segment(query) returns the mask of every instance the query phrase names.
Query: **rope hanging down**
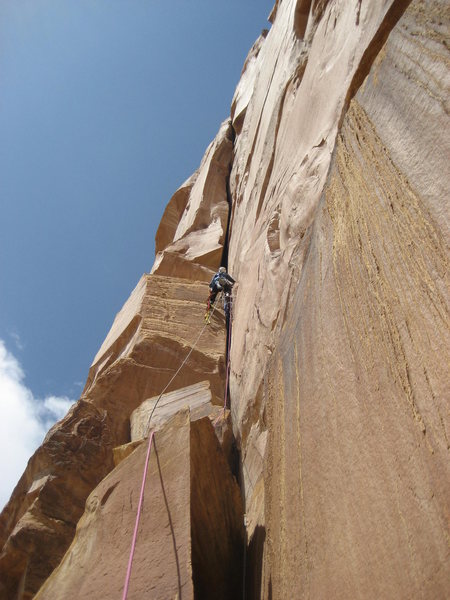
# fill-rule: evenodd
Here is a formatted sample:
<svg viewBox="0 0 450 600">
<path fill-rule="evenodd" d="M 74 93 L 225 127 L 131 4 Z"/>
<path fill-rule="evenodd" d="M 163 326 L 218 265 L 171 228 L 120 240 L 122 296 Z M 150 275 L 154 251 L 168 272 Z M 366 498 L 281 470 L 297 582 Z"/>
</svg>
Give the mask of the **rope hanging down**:
<svg viewBox="0 0 450 600">
<path fill-rule="evenodd" d="M 154 432 L 152 431 L 149 437 L 146 459 L 142 478 L 141 489 L 136 518 L 130 553 L 123 591 L 122 600 L 127 600 L 129 584 L 131 576 L 132 565 L 136 546 L 138 529 L 144 498 L 144 492 L 148 469 L 149 460 L 154 436 Z M 208 325 L 213 314 L 216 308 L 216 304 L 214 304 L 210 317 L 203 327 L 189 352 L 175 373 L 160 394 L 152 410 L 147 423 L 146 432 L 144 437 L 148 436 L 150 428 L 151 419 L 159 401 L 165 392 L 186 363 L 196 346 L 205 329 Z"/>
<path fill-rule="evenodd" d="M 227 407 L 228 395 L 228 386 L 229 382 L 230 362 L 231 341 L 232 319 L 232 300 L 231 295 L 228 299 L 228 327 L 227 352 L 226 377 L 225 389 L 224 400 L 224 412 Z"/>
<path fill-rule="evenodd" d="M 122 600 L 126 600 L 127 596 L 131 574 L 132 564 L 136 545 L 138 529 L 143 502 L 144 492 L 150 455 L 154 435 L 153 431 L 150 436 L 148 446 L 144 469 L 137 514 L 131 547 L 123 593 Z"/>
<path fill-rule="evenodd" d="M 231 295 L 228 299 L 228 316 L 227 320 L 228 324 L 227 341 L 227 349 L 226 372 L 226 376 L 224 397 L 224 401 L 223 410 L 213 422 L 213 426 L 216 427 L 218 422 L 221 418 L 225 418 L 225 414 L 227 406 L 228 400 L 228 390 L 229 382 L 230 362 L 231 339 L 232 321 L 232 300 Z M 224 307 L 225 310 L 225 304 Z"/>
<path fill-rule="evenodd" d="M 178 369 L 167 384 L 158 397 L 156 402 L 150 414 L 147 424 L 146 430 L 145 437 L 147 437 L 150 429 L 150 425 L 152 417 L 158 404 L 162 397 L 165 392 L 169 387 L 183 367 L 196 347 L 197 344 L 204 331 L 208 325 L 213 314 L 216 308 L 216 304 L 214 304 L 213 309 L 208 320 L 203 327 L 194 343 L 189 352 L 183 361 Z"/>
</svg>

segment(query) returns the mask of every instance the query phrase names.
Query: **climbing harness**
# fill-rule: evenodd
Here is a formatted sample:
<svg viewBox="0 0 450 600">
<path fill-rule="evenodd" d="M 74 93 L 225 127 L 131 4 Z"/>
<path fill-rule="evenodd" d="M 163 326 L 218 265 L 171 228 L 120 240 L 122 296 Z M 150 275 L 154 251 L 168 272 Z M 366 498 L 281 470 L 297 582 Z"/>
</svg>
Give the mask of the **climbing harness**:
<svg viewBox="0 0 450 600">
<path fill-rule="evenodd" d="M 135 524 L 128 563 L 123 592 L 122 600 L 126 600 L 130 581 L 133 560 L 137 539 L 138 528 L 143 504 L 145 486 L 151 449 L 154 437 L 154 432 L 152 431 L 148 439 L 148 445 L 145 464 L 143 474 Z M 145 437 L 149 436 L 151 420 L 156 408 L 164 393 L 169 387 L 183 367 L 196 347 L 199 340 L 210 321 L 210 320 L 216 309 L 217 305 L 215 303 L 210 313 L 210 317 L 201 330 L 192 347 L 178 369 L 164 388 L 158 397 L 149 417 L 146 428 Z"/>
</svg>

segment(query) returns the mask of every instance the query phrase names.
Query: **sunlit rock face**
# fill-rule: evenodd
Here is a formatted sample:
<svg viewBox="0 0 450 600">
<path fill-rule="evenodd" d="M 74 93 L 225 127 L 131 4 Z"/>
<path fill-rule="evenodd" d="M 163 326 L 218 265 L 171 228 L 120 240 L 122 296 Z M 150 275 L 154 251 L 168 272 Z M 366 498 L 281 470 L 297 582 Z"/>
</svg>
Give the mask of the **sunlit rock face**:
<svg viewBox="0 0 450 600">
<path fill-rule="evenodd" d="M 112 439 L 105 412 L 82 400 L 72 407 L 66 417 L 50 430 L 41 446 L 31 458 L 9 501 L 0 516 L 0 527 L 2 551 L 0 555 L 0 598 L 32 598 L 45 579 L 59 563 L 75 532 L 76 525 L 83 512 L 86 497 L 112 467 Z"/>
<path fill-rule="evenodd" d="M 0 518 L 2 549 L 0 557 L 0 597 L 8 600 L 18 594 L 24 598 L 31 598 L 58 564 L 71 542 L 88 494 L 114 466 L 113 449 L 131 440 L 130 418 L 133 411 L 145 401 L 158 395 L 164 390 L 168 393 L 200 383 L 207 378 L 210 410 L 205 411 L 214 419 L 219 418 L 218 433 L 228 458 L 231 451 L 230 423 L 222 414 L 225 379 L 225 318 L 220 308 L 215 311 L 208 326 L 204 324 L 205 301 L 208 295 L 208 286 L 201 280 L 145 274 L 116 318 L 111 329 L 93 361 L 82 397 L 65 419 L 53 427 L 43 445 L 30 460 L 25 472 Z M 198 265 L 207 272 L 209 280 L 214 271 Z M 184 360 L 183 368 L 176 373 Z"/>
<path fill-rule="evenodd" d="M 304 3 L 280 2 L 273 27 L 260 50 L 253 69 L 254 89 L 237 140 L 231 180 L 233 199 L 229 266 L 240 283 L 235 308 L 231 379 L 235 430 L 241 439 L 245 492 L 255 578 L 248 583 L 255 598 L 445 598 L 449 592 L 448 516 L 449 512 L 448 309 L 448 155 L 448 8 L 440 2 L 385 3 L 329 2 L 311 9 L 300 40 L 294 24 Z"/>
<path fill-rule="evenodd" d="M 163 582 L 156 597 L 213 597 L 236 598 L 244 588 L 248 599 L 355 598 L 443 598 L 450 597 L 448 531 L 450 506 L 448 372 L 450 342 L 448 304 L 449 93 L 448 8 L 443 1 L 278 0 L 270 16 L 271 29 L 263 32 L 250 50 L 232 102 L 230 118 L 220 126 L 198 169 L 170 199 L 156 236 L 156 257 L 151 274 L 144 275 L 119 314 L 92 364 L 81 400 L 51 432 L 28 466 L 1 518 L 0 598 L 32 598 L 55 567 L 39 598 L 71 597 L 82 572 L 93 570 L 81 597 L 88 597 L 102 566 L 88 562 L 83 548 L 96 548 L 96 555 L 105 553 L 102 535 L 123 550 L 107 558 L 103 573 L 111 573 L 111 594 L 120 595 L 143 458 L 148 417 L 158 401 L 154 425 L 164 459 L 166 500 L 176 515 L 180 549 L 174 556 L 163 511 L 147 516 L 148 552 L 178 576 L 161 578 L 142 554 L 135 572 L 136 598 Z M 222 306 L 218 306 L 208 327 L 203 322 L 207 283 L 218 266 L 225 263 L 234 278 L 229 396 L 231 412 L 221 410 L 226 386 L 226 331 Z M 69 504 L 74 508 L 66 523 L 59 517 Z M 110 528 L 119 512 L 126 526 Z M 159 485 L 153 462 L 149 485 Z M 230 413 L 235 441 L 230 436 Z"/>
<path fill-rule="evenodd" d="M 232 128 L 228 119 L 221 127 L 216 138 L 209 146 L 198 170 L 175 194 L 164 213 L 157 235 L 157 256 L 152 274 L 144 274 L 114 321 L 111 329 L 93 361 L 82 396 L 69 415 L 49 432 L 46 441 L 30 460 L 25 472 L 0 518 L 1 551 L 0 558 L 0 598 L 33 597 L 47 577 L 58 564 L 71 541 L 88 495 L 96 485 L 114 466 L 114 448 L 128 443 L 131 439 L 130 418 L 133 411 L 145 401 L 165 391 L 169 393 L 208 380 L 209 405 L 215 405 L 211 411 L 204 409 L 214 420 L 219 418 L 216 429 L 228 460 L 232 450 L 231 430 L 228 415 L 218 414 L 223 403 L 225 379 L 225 321 L 222 309 L 215 311 L 207 328 L 204 322 L 205 302 L 208 296 L 208 282 L 220 263 L 225 241 L 229 214 L 228 179 L 232 150 Z M 127 454 L 128 450 L 116 452 L 116 463 Z M 183 368 L 177 372 L 184 359 Z"/>
<path fill-rule="evenodd" d="M 147 496 L 152 506 L 143 516 L 133 567 L 133 579 L 129 591 L 129 598 L 142 598 L 150 588 L 153 598 L 174 598 L 180 589 L 188 600 L 193 598 L 191 563 L 189 481 L 190 471 L 189 440 L 189 413 L 181 414 L 159 433 L 156 450 L 152 453 L 147 476 L 152 483 Z M 78 525 L 76 536 L 63 561 L 46 582 L 36 597 L 43 599 L 69 598 L 73 599 L 121 597 L 126 571 L 123 567 L 128 558 L 134 526 L 147 445 L 142 443 L 133 453 L 122 461 L 95 489 L 87 499 L 85 512 Z M 165 504 L 165 497 L 176 498 L 176 502 L 171 502 L 168 513 Z M 163 541 L 157 532 L 160 527 L 167 531 Z M 177 554 L 173 551 L 176 540 Z"/>
<path fill-rule="evenodd" d="M 155 435 L 148 470 L 147 504 L 142 516 L 127 597 L 133 600 L 149 597 L 159 600 L 170 598 L 193 599 L 199 597 L 225 599 L 238 597 L 242 584 L 242 574 L 239 568 L 243 545 L 242 501 L 237 483 L 232 476 L 209 419 L 191 420 L 189 409 L 184 409 L 166 422 Z M 143 443 L 110 473 L 89 496 L 84 514 L 79 522 L 74 540 L 61 563 L 35 597 L 40 600 L 103 598 L 121 597 L 126 573 L 126 559 L 129 555 L 147 445 Z"/>
<path fill-rule="evenodd" d="M 130 439 L 129 419 L 131 412 L 145 400 L 160 393 L 169 383 L 182 361 L 194 345 L 204 323 L 205 299 L 208 295 L 208 287 L 203 282 L 156 275 L 144 275 L 116 318 L 104 343 L 94 359 L 84 391 L 82 396 L 108 411 L 116 443 L 124 443 Z M 211 324 L 202 333 L 201 343 L 195 347 L 186 364 L 166 391 L 172 391 L 204 380 L 205 376 L 209 379 L 213 403 L 222 404 L 225 368 L 223 356 L 225 341 L 224 318 L 220 311 L 215 311 Z"/>
<path fill-rule="evenodd" d="M 156 257 L 151 273 L 205 281 L 209 282 L 213 273 L 220 266 L 227 229 L 229 210 L 229 200 L 227 187 L 233 149 L 233 130 L 229 119 L 222 124 L 216 137 L 207 149 L 198 171 L 188 179 L 174 195 L 167 206 L 157 232 L 155 241 Z"/>
</svg>

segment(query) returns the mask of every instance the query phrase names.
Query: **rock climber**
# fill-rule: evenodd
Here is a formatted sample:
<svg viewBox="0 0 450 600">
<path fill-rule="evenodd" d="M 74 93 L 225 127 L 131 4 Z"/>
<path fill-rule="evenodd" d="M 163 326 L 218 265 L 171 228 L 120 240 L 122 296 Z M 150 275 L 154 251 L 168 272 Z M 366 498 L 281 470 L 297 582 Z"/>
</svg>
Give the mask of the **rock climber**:
<svg viewBox="0 0 450 600">
<path fill-rule="evenodd" d="M 227 272 L 225 267 L 221 266 L 218 271 L 213 277 L 209 285 L 209 296 L 207 302 L 207 308 L 205 318 L 208 320 L 211 308 L 219 292 L 224 291 L 224 306 L 226 315 L 228 318 L 229 314 L 230 300 L 232 288 L 235 283 L 235 281 Z"/>
</svg>

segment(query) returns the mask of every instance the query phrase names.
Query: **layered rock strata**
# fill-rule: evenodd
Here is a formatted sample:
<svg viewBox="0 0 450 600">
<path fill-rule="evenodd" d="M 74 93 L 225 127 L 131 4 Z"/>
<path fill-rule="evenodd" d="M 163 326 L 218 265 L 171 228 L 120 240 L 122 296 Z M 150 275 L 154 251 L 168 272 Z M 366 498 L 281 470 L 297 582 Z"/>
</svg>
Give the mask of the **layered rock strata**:
<svg viewBox="0 0 450 600">
<path fill-rule="evenodd" d="M 0 555 L 0 597 L 8 600 L 12 597 L 31 598 L 59 562 L 71 541 L 88 495 L 96 485 L 114 466 L 113 448 L 130 442 L 130 418 L 132 411 L 145 400 L 158 394 L 167 387 L 168 392 L 208 379 L 211 402 L 219 406 L 223 404 L 225 365 L 225 321 L 223 312 L 216 310 L 206 328 L 203 319 L 208 291 L 205 282 L 153 274 L 143 276 L 123 308 L 118 314 L 108 335 L 94 359 L 82 397 L 68 416 L 50 431 L 43 446 L 33 456 L 0 519 L 0 530 L 2 551 Z M 221 424 L 221 437 L 229 456 L 231 447 L 230 428 L 225 419 Z M 195 264 L 211 277 L 213 272 L 200 263 L 191 262 L 190 275 L 198 273 Z M 166 387 L 188 354 L 188 359 L 171 385 Z M 222 186 L 226 198 L 226 180 L 222 179 Z M 215 204 L 209 199 L 204 204 Z M 223 220 L 226 228 L 226 214 Z"/>
<path fill-rule="evenodd" d="M 272 25 L 251 48 L 232 102 L 231 121 L 224 121 L 197 171 L 171 198 L 156 236 L 157 257 L 150 276 L 145 275 L 119 315 L 93 363 L 80 406 L 88 406 L 102 423 L 97 434 L 104 452 L 103 464 L 87 461 L 88 484 L 77 500 L 78 512 L 70 523 L 70 534 L 59 535 L 55 522 L 48 526 L 59 558 L 71 537 L 88 489 L 113 468 L 112 447 L 130 442 L 129 418 L 142 420 L 196 339 L 203 312 L 206 285 L 214 269 L 228 258 L 229 271 L 238 282 L 234 296 L 230 388 L 233 428 L 240 453 L 240 481 L 246 515 L 245 589 L 247 598 L 444 598 L 449 596 L 449 434 L 448 404 L 450 344 L 448 300 L 448 179 L 449 15 L 447 4 L 437 0 L 388 0 L 378 3 L 332 0 L 277 0 L 270 17 Z M 212 451 L 209 419 L 190 424 L 191 553 L 194 595 L 208 597 L 209 581 L 223 593 L 231 593 L 224 578 L 212 574 L 241 541 L 227 528 L 220 552 L 214 527 L 196 536 L 211 514 L 218 514 L 218 498 L 230 493 L 232 479 L 210 498 L 208 483 L 225 455 Z M 4 545 L 0 566 L 9 578 L 5 588 L 30 596 L 60 558 L 35 559 L 44 537 L 29 524 L 41 505 L 39 481 L 57 471 L 57 451 L 43 471 L 37 459 L 45 445 L 33 457 L 1 519 Z M 220 311 L 165 399 L 161 425 L 187 389 L 208 380 L 212 403 L 221 404 L 225 382 L 225 322 Z M 126 482 L 125 466 L 143 451 L 130 444 L 120 451 L 121 481 Z M 228 570 L 238 582 L 238 550 Z M 54 491 L 53 505 L 65 506 L 61 492 Z M 46 443 L 66 424 L 66 419 L 49 433 Z M 212 452 L 201 454 L 203 439 Z M 19 546 L 16 530 L 28 541 Z"/>
<path fill-rule="evenodd" d="M 203 282 L 153 275 L 144 275 L 116 318 L 104 343 L 94 359 L 82 397 L 94 401 L 96 406 L 106 409 L 110 418 L 116 444 L 123 443 L 129 440 L 129 419 L 131 412 L 145 400 L 160 393 L 166 386 L 197 339 L 204 325 L 205 298 L 208 294 L 207 287 Z M 187 385 L 196 383 L 209 378 L 213 403 L 222 404 L 225 367 L 223 357 L 225 338 L 223 313 L 216 311 L 211 324 L 205 330 L 182 370 L 167 390 L 171 391 Z"/>
</svg>

